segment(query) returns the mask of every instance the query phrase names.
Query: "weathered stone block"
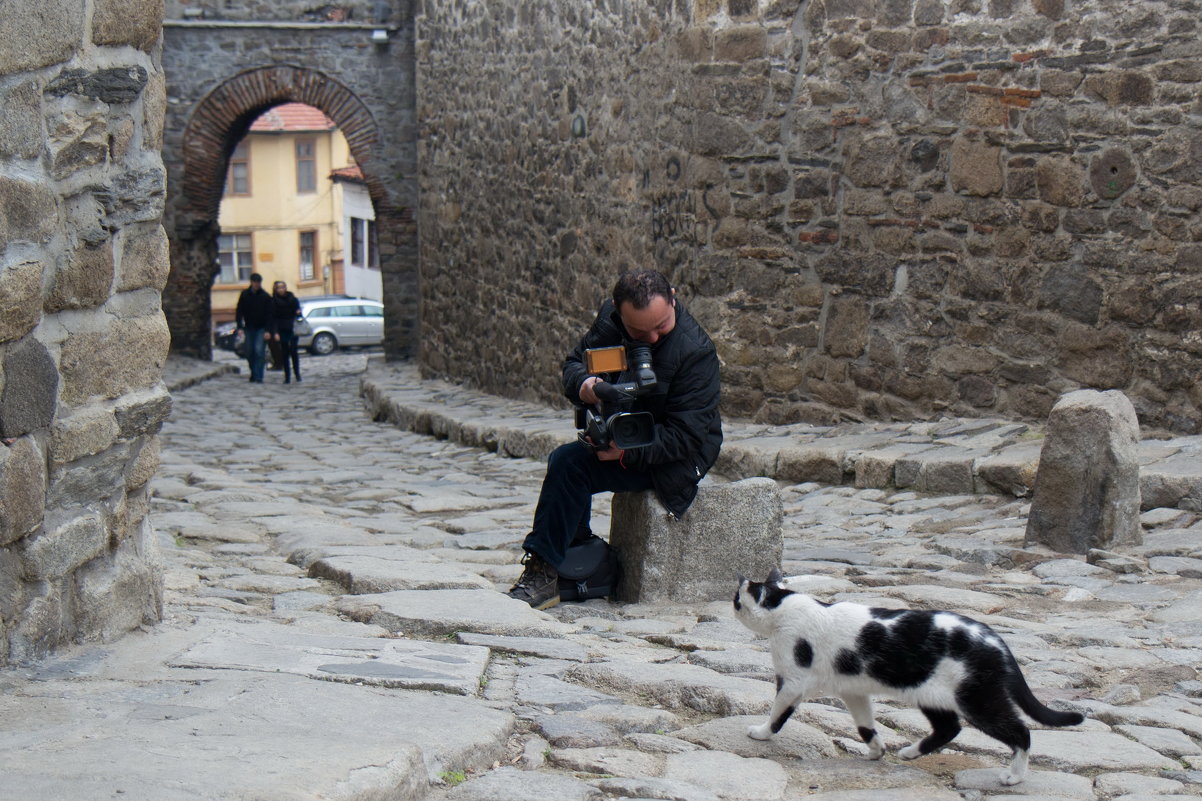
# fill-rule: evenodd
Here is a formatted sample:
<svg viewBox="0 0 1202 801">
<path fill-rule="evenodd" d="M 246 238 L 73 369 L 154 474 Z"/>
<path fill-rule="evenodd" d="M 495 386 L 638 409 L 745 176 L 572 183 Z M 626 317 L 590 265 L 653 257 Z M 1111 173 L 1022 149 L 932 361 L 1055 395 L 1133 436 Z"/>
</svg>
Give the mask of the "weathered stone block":
<svg viewBox="0 0 1202 801">
<path fill-rule="evenodd" d="M 1097 196 L 1107 200 L 1117 198 L 1133 186 L 1138 176 L 1137 169 L 1133 159 L 1125 150 L 1110 148 L 1095 157 L 1091 162 L 1089 175 L 1092 188 Z"/>
<path fill-rule="evenodd" d="M 162 72 L 154 72 L 150 76 L 142 94 L 143 118 L 143 127 L 142 144 L 145 149 L 156 151 L 161 150 L 163 146 L 163 134 L 166 110 L 166 81 Z"/>
<path fill-rule="evenodd" d="M 56 412 L 59 373 L 50 354 L 41 342 L 30 337 L 10 347 L 5 355 L 3 365 L 4 379 L 3 390 L 0 394 L 0 437 L 13 438 L 49 426 Z"/>
<path fill-rule="evenodd" d="M 118 442 L 107 450 L 92 456 L 88 456 L 51 471 L 46 506 L 47 510 L 59 510 L 92 505 L 101 500 L 108 499 L 124 488 L 123 478 L 130 451 L 130 444 Z"/>
<path fill-rule="evenodd" d="M 781 563 L 783 505 L 775 481 L 765 478 L 753 478 L 726 484 L 703 484 L 692 507 L 681 520 L 673 519 L 663 508 L 652 492 L 614 494 L 609 542 L 620 551 L 624 569 L 618 598 L 628 602 L 689 602 L 727 598 L 739 572 L 752 576 L 763 575 Z"/>
<path fill-rule="evenodd" d="M 64 639 L 63 622 L 63 603 L 60 589 L 55 583 L 43 583 L 40 588 L 41 593 L 28 601 L 9 636 L 9 659 L 16 664 L 32 661 L 45 655 Z"/>
<path fill-rule="evenodd" d="M 160 224 L 145 230 L 127 230 L 121 240 L 118 273 L 116 286 L 119 293 L 145 288 L 152 288 L 161 291 L 166 283 L 169 269 L 169 243 L 165 232 Z"/>
<path fill-rule="evenodd" d="M 51 429 L 50 454 L 52 467 L 56 467 L 103 451 L 114 444 L 120 432 L 112 411 L 102 407 L 92 407 L 56 421 Z"/>
<path fill-rule="evenodd" d="M 1048 157 L 1040 160 L 1036 166 L 1036 182 L 1040 199 L 1052 205 L 1066 207 L 1078 207 L 1084 203 L 1084 171 L 1067 157 Z"/>
<path fill-rule="evenodd" d="M 83 39 L 85 5 L 77 0 L 40 0 L 19 6 L 7 6 L 0 15 L 0 74 L 4 75 L 44 67 L 65 61 L 76 51 Z"/>
<path fill-rule="evenodd" d="M 825 447 L 815 445 L 783 448 L 779 452 L 775 477 L 781 481 L 798 483 L 813 481 L 835 485 L 843 483 L 843 465 L 847 455 L 845 449 Z"/>
<path fill-rule="evenodd" d="M 1003 186 L 1003 175 L 1001 163 L 1001 148 L 995 146 L 961 137 L 953 143 L 951 151 L 951 171 L 950 175 L 953 189 L 971 195 L 983 197 L 999 193 Z"/>
<path fill-rule="evenodd" d="M 159 40 L 164 14 L 164 0 L 96 0 L 92 23 L 92 39 L 98 45 L 130 45 L 148 53 Z"/>
<path fill-rule="evenodd" d="M 148 72 L 142 66 L 132 65 L 130 66 L 105 68 L 93 71 L 82 69 L 68 69 L 63 71 L 46 86 L 45 93 L 57 97 L 73 94 L 92 99 L 111 105 L 131 103 L 137 98 L 148 81 Z"/>
<path fill-rule="evenodd" d="M 1140 505 L 1139 470 L 1137 449 L 1139 432 L 1135 409 L 1125 395 L 1117 391 L 1082 390 L 1063 395 L 1049 415 L 1026 532 L 1026 544 L 1042 544 L 1058 551 L 1083 554 L 1094 548 L 1106 549 L 1143 543 L 1139 517 Z"/>
<path fill-rule="evenodd" d="M 58 115 L 48 122 L 49 134 L 48 145 L 51 158 L 50 175 L 57 179 L 64 179 L 80 171 L 106 163 L 109 153 L 109 136 L 107 115 L 96 109 L 82 113 L 72 109 Z"/>
<path fill-rule="evenodd" d="M 35 531 L 41 524 L 45 508 L 47 481 L 45 457 L 34 438 L 25 435 L 7 446 L 0 445 L 0 547 L 5 546 Z"/>
<path fill-rule="evenodd" d="M 153 533 L 125 540 L 112 555 L 97 560 L 78 571 L 75 581 L 79 602 L 79 617 L 75 624 L 81 629 L 109 640 L 142 625 L 153 625 L 162 619 L 163 580 L 155 556 L 141 551 L 153 546 Z"/>
<path fill-rule="evenodd" d="M 1085 92 L 1101 99 L 1111 106 L 1124 105 L 1145 105 L 1154 101 L 1156 88 L 1154 80 L 1150 75 L 1136 71 L 1113 71 L 1090 76 L 1085 81 Z"/>
<path fill-rule="evenodd" d="M 42 94 L 37 81 L 28 81 L 0 93 L 0 107 L 6 110 L 0 117 L 0 155 L 26 159 L 36 158 L 42 151 L 43 144 L 42 119 Z"/>
<path fill-rule="evenodd" d="M 55 232 L 58 224 L 56 199 L 46 186 L 0 175 L 0 253 L 14 242 L 46 243 Z"/>
<path fill-rule="evenodd" d="M 78 518 L 24 542 L 21 552 L 25 575 L 30 579 L 39 580 L 55 579 L 67 575 L 76 568 L 99 555 L 104 551 L 108 541 L 108 534 L 100 515 L 93 513 Z"/>
<path fill-rule="evenodd" d="M 159 465 L 161 448 L 159 436 L 152 436 L 145 441 L 127 467 L 125 483 L 127 490 L 132 491 L 142 487 L 153 477 Z"/>
<path fill-rule="evenodd" d="M 43 265 L 37 261 L 29 261 L 0 269 L 0 343 L 17 339 L 28 333 L 40 322 L 42 315 L 42 285 Z"/>
<path fill-rule="evenodd" d="M 869 314 L 868 305 L 865 299 L 856 295 L 841 295 L 832 299 L 828 312 L 823 338 L 827 352 L 832 356 L 839 358 L 857 358 L 863 353 L 868 341 L 869 331 Z"/>
<path fill-rule="evenodd" d="M 106 240 L 99 243 L 80 243 L 68 257 L 64 259 L 54 273 L 51 290 L 45 301 L 45 312 L 51 313 L 65 309 L 93 308 L 103 304 L 110 296 L 114 273 L 114 261 L 111 243 Z"/>
<path fill-rule="evenodd" d="M 748 25 L 721 30 L 716 34 L 714 42 L 714 60 L 719 61 L 739 62 L 764 57 L 767 52 L 767 30 L 759 25 Z"/>
<path fill-rule="evenodd" d="M 73 334 L 64 341 L 61 349 L 62 401 L 74 407 L 91 397 L 115 398 L 131 390 L 149 388 L 160 381 L 169 343 L 169 334 L 164 317 L 156 316 L 114 321 L 108 331 Z"/>
</svg>

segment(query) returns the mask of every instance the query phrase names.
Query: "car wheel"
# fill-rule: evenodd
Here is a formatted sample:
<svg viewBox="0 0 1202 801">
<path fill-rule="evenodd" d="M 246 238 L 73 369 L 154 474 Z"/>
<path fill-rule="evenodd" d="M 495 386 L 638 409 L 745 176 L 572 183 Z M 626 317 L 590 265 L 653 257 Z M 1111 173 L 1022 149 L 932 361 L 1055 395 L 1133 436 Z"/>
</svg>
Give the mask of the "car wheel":
<svg viewBox="0 0 1202 801">
<path fill-rule="evenodd" d="M 316 355 L 328 355 L 336 350 L 338 346 L 337 341 L 334 335 L 328 332 L 321 332 L 315 335 L 310 347 L 310 351 Z"/>
</svg>

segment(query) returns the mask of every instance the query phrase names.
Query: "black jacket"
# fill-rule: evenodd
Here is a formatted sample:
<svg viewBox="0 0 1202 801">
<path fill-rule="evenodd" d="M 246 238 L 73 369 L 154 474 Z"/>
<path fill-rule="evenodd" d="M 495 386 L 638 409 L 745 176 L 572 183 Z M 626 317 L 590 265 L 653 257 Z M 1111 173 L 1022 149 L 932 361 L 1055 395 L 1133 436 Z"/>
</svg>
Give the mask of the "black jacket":
<svg viewBox="0 0 1202 801">
<path fill-rule="evenodd" d="M 722 433 L 719 406 L 719 364 L 715 348 L 707 334 L 677 300 L 675 328 L 652 346 L 652 366 L 657 378 L 657 388 L 635 400 L 633 410 L 651 412 L 656 422 L 652 445 L 626 450 L 622 462 L 625 467 L 650 472 L 659 499 L 676 518 L 685 513 L 696 496 L 697 484 L 715 463 L 722 443 Z M 605 300 L 593 325 L 563 363 L 563 390 L 569 400 L 579 405 L 579 387 L 589 375 L 583 359 L 585 349 L 626 344 L 629 340 L 612 300 Z"/>
<path fill-rule="evenodd" d="M 282 297 L 277 295 L 273 292 L 271 296 L 275 329 L 277 333 L 292 334 L 294 323 L 300 315 L 301 310 L 299 301 L 293 293 L 288 292 Z"/>
<path fill-rule="evenodd" d="M 270 295 L 262 289 L 255 290 L 249 287 L 241 291 L 236 308 L 236 324 L 239 328 L 250 329 L 265 329 L 274 333 L 274 306 Z"/>
</svg>

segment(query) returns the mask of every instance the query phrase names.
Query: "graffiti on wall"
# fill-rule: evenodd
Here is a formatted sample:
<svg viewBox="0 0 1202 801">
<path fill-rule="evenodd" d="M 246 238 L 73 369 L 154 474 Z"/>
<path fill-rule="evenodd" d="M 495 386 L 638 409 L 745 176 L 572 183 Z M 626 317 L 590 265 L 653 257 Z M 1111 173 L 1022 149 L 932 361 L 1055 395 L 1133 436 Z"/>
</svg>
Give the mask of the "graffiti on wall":
<svg viewBox="0 0 1202 801">
<path fill-rule="evenodd" d="M 649 169 L 643 172 L 642 187 L 649 195 L 651 237 L 654 243 L 663 242 L 696 246 L 702 246 L 708 242 L 711 223 L 717 220 L 718 215 L 709 202 L 708 194 L 713 187 L 708 182 L 702 190 L 680 185 L 684 170 L 680 160 L 677 156 L 670 156 L 665 163 L 663 176 L 668 187 L 653 191 L 653 177 Z"/>
</svg>

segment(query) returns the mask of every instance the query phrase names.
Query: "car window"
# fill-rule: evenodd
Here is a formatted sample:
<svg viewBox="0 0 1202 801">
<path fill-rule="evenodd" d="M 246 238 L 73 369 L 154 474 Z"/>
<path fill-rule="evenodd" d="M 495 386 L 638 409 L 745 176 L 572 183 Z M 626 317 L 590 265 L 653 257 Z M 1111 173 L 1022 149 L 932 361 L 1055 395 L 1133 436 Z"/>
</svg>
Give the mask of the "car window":
<svg viewBox="0 0 1202 801">
<path fill-rule="evenodd" d="M 359 316 L 359 305 L 343 305 L 335 308 L 335 316 L 340 317 L 352 317 Z"/>
<path fill-rule="evenodd" d="M 374 305 L 364 305 L 362 308 L 366 316 L 381 317 L 383 316 L 383 307 Z"/>
<path fill-rule="evenodd" d="M 329 307 L 320 307 L 311 310 L 305 314 L 306 318 L 323 318 L 332 316 L 333 309 Z"/>
</svg>

